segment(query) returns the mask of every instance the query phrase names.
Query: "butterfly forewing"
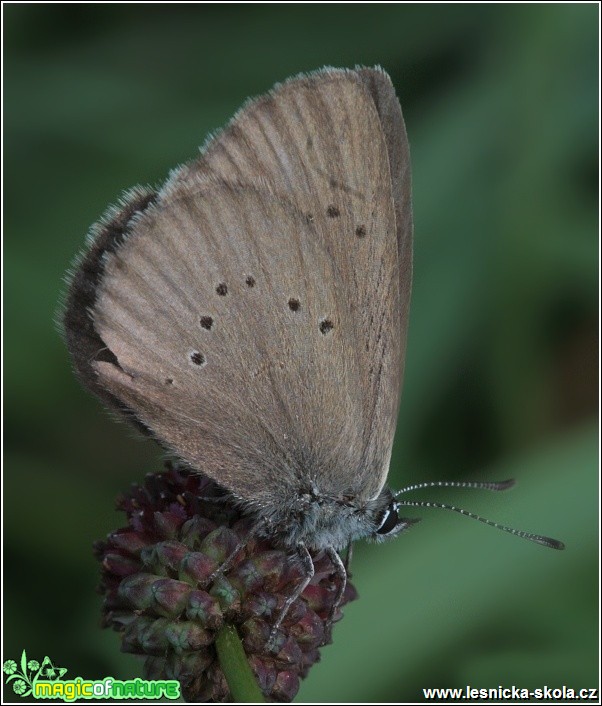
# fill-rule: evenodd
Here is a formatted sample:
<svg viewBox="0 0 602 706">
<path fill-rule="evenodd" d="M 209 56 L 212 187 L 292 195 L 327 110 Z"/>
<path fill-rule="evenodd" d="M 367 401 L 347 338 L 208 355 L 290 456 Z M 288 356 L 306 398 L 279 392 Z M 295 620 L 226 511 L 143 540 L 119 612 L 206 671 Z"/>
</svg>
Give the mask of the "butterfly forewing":
<svg viewBox="0 0 602 706">
<path fill-rule="evenodd" d="M 334 198 L 348 194 L 353 208 L 345 211 L 355 215 L 361 238 L 363 215 L 371 215 L 370 195 L 394 199 L 402 312 L 402 333 L 406 333 L 412 271 L 412 222 L 410 156 L 406 132 L 399 102 L 389 76 L 379 67 L 356 70 L 326 69 L 291 79 L 277 86 L 270 92 L 248 103 L 222 132 L 209 140 L 199 158 L 176 171 L 166 190 L 177 189 L 180 183 L 186 184 L 192 175 L 210 175 L 247 180 L 262 179 L 268 181 L 274 189 L 294 191 L 296 199 L 301 201 L 308 193 L 326 209 Z M 378 182 L 388 165 L 388 184 L 384 194 Z M 379 143 L 383 139 L 387 154 L 385 158 Z"/>
<path fill-rule="evenodd" d="M 175 174 L 164 193 L 174 193 L 194 175 L 209 178 L 216 175 L 232 179 L 267 182 L 274 191 L 291 192 L 295 202 L 312 218 L 327 216 L 334 221 L 326 245 L 333 258 L 340 279 L 355 308 L 354 322 L 363 357 L 363 382 L 370 422 L 362 463 L 366 493 L 379 490 L 387 471 L 401 383 L 411 283 L 412 227 L 409 152 L 401 111 L 391 81 L 381 69 L 362 69 L 358 71 L 327 70 L 288 81 L 244 107 L 223 132 L 209 142 L 200 158 Z M 392 250 L 397 243 L 397 257 Z"/>
</svg>

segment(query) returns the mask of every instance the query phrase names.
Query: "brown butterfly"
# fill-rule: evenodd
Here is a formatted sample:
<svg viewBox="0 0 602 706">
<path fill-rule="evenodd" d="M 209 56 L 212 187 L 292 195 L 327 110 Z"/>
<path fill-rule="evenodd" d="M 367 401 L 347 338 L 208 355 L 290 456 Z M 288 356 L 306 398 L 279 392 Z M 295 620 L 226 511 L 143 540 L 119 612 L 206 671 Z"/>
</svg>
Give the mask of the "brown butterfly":
<svg viewBox="0 0 602 706">
<path fill-rule="evenodd" d="M 314 570 L 309 550 L 325 550 L 344 579 L 345 566 L 337 553 L 356 539 L 393 537 L 416 521 L 397 516 L 401 505 L 440 506 L 492 523 L 450 506 L 399 500 L 386 485 L 402 379 L 412 273 L 412 211 L 409 149 L 401 109 L 389 77 L 381 68 L 326 69 L 287 81 L 245 105 L 222 132 L 210 138 L 197 159 L 175 170 L 162 189 L 135 188 L 93 228 L 88 248 L 72 276 L 63 318 L 67 342 L 79 379 L 108 405 L 125 415 L 188 464 L 216 480 L 255 522 L 254 531 L 299 554 L 307 575 L 290 602 L 303 591 Z M 505 489 L 511 483 L 423 484 L 406 490 L 433 485 Z M 557 541 L 501 526 L 504 530 L 559 549 Z"/>
</svg>

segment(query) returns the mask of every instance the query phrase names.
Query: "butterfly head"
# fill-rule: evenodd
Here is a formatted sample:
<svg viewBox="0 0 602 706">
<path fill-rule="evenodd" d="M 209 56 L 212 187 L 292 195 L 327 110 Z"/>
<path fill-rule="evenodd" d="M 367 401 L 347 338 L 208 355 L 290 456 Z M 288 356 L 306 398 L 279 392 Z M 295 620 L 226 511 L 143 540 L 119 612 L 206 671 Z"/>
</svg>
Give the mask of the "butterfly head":
<svg viewBox="0 0 602 706">
<path fill-rule="evenodd" d="M 405 530 L 420 521 L 420 518 L 410 518 L 400 517 L 398 513 L 400 505 L 392 492 L 388 487 L 384 487 L 380 494 L 371 504 L 367 512 L 372 524 L 371 531 L 368 537 L 371 541 L 381 542 L 395 537 Z"/>
</svg>

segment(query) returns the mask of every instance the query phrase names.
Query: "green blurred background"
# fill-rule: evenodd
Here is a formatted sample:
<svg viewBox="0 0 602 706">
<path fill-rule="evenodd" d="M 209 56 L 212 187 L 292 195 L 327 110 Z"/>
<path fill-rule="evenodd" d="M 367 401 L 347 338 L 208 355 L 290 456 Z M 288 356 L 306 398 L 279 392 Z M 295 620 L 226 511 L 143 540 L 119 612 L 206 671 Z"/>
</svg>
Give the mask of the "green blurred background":
<svg viewBox="0 0 602 706">
<path fill-rule="evenodd" d="M 565 539 L 565 553 L 547 550 L 450 514 L 424 510 L 422 524 L 388 545 L 357 545 L 353 579 L 361 596 L 335 630 L 335 640 L 301 688 L 298 701 L 421 701 L 423 686 L 597 686 L 598 677 L 598 212 L 598 6 L 588 5 L 189 6 L 113 5 L 5 5 L 5 56 L 5 491 L 4 658 L 49 656 L 73 676 L 130 678 L 142 674 L 135 658 L 120 654 L 117 635 L 99 629 L 98 571 L 91 553 L 92 542 L 123 523 L 114 510 L 114 496 L 161 465 L 159 450 L 114 421 L 77 385 L 53 321 L 65 272 L 91 224 L 125 187 L 164 180 L 170 168 L 192 157 L 208 132 L 222 125 L 244 100 L 290 75 L 325 65 L 380 64 L 391 74 L 404 110 L 413 156 L 415 225 L 415 279 L 404 392 L 390 477 L 393 487 L 423 480 L 518 478 L 519 486 L 509 494 L 436 492 L 424 497 L 455 502 L 501 522 Z"/>
</svg>

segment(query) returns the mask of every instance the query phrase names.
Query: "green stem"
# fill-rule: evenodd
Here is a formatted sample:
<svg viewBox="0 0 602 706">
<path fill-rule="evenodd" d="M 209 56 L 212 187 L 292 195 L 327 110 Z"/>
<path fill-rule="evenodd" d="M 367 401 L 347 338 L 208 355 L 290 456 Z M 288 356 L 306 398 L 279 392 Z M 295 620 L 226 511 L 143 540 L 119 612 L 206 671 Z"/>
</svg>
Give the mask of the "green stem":
<svg viewBox="0 0 602 706">
<path fill-rule="evenodd" d="M 220 666 L 224 674 L 234 701 L 248 703 L 264 703 L 265 699 L 259 687 L 249 664 L 240 639 L 236 630 L 233 626 L 225 624 L 217 634 L 216 645 Z"/>
</svg>

